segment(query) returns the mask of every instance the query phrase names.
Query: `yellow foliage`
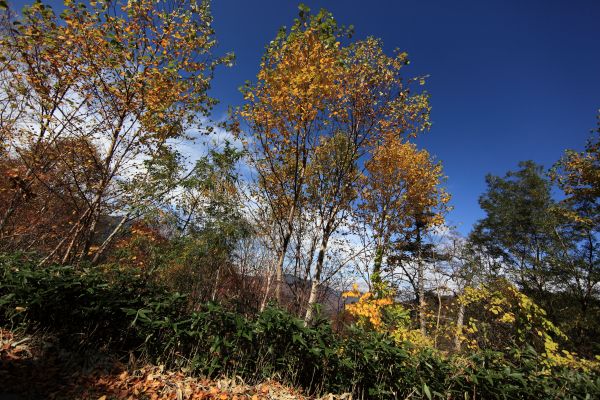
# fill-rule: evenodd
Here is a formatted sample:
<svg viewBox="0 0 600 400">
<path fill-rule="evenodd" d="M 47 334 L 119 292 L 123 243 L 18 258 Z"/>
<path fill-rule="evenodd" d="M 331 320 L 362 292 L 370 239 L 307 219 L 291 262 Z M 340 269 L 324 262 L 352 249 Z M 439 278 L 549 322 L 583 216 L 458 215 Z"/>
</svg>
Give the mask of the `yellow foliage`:
<svg viewBox="0 0 600 400">
<path fill-rule="evenodd" d="M 358 289 L 358 285 L 354 283 L 352 291 L 343 293 L 343 298 L 353 297 L 358 299 L 358 302 L 346 305 L 346 309 L 349 313 L 358 318 L 358 323 L 363 326 L 367 324 L 368 321 L 375 330 L 380 330 L 383 328 L 382 323 L 382 314 L 383 308 L 391 305 L 394 303 L 393 299 L 389 297 L 379 298 L 375 298 L 372 292 L 367 292 L 362 295 Z"/>
<path fill-rule="evenodd" d="M 432 340 L 428 337 L 423 335 L 420 329 L 410 329 L 403 327 L 398 327 L 392 332 L 392 336 L 397 343 L 407 342 L 414 346 L 415 349 L 417 350 L 433 346 Z"/>
<path fill-rule="evenodd" d="M 385 135 L 412 137 L 429 127 L 429 100 L 426 94 L 412 93 L 400 75 L 400 70 L 408 61 L 404 52 L 391 57 L 384 54 L 382 43 L 376 39 L 370 38 L 342 46 L 343 35 L 328 14 L 311 18 L 300 18 L 291 29 L 281 34 L 269 45 L 261 63 L 256 83 L 245 87 L 246 104 L 239 113 L 249 126 L 253 139 L 246 142 L 259 176 L 260 187 L 269 197 L 270 206 L 277 219 L 289 218 L 305 199 L 306 186 L 312 186 L 316 194 L 311 193 L 312 198 L 336 202 L 335 211 L 350 203 L 357 194 L 358 181 L 356 164 L 361 157 L 383 142 Z M 337 155 L 329 150 L 338 146 Z"/>
<path fill-rule="evenodd" d="M 383 315 L 385 311 L 399 311 L 401 314 L 404 309 L 400 304 L 393 302 L 394 291 L 387 286 L 384 282 L 375 283 L 374 291 L 361 294 L 358 288 L 358 285 L 354 284 L 352 290 L 342 294 L 344 298 L 353 297 L 359 300 L 355 303 L 346 305 L 346 310 L 352 315 L 357 318 L 357 323 L 364 328 L 371 328 L 379 332 L 388 332 L 397 343 L 409 342 L 417 350 L 432 346 L 431 339 L 423 335 L 419 329 L 412 329 L 405 323 L 397 321 L 386 324 L 383 320 Z"/>
<path fill-rule="evenodd" d="M 511 325 L 516 334 L 515 340 L 519 343 L 530 345 L 537 341 L 540 345 L 543 357 L 543 362 L 548 368 L 556 366 L 569 366 L 575 368 L 585 369 L 598 368 L 599 364 L 593 361 L 579 359 L 576 355 L 560 348 L 555 338 L 566 339 L 562 331 L 547 319 L 545 311 L 526 295 L 519 291 L 516 287 L 504 280 L 500 280 L 488 285 L 483 285 L 477 288 L 467 287 L 458 300 L 463 304 L 468 305 L 477 303 L 483 305 L 484 309 L 491 313 L 497 323 Z M 478 348 L 477 341 L 473 338 L 479 332 L 478 321 L 471 319 L 468 324 L 463 330 L 469 348 L 474 349 Z"/>
<path fill-rule="evenodd" d="M 363 189 L 362 194 L 362 202 L 360 206 L 361 216 L 373 230 L 382 257 L 386 252 L 392 235 L 400 235 L 417 223 L 423 223 L 426 228 L 442 225 L 450 196 L 440 185 L 444 179 L 441 164 L 434 162 L 427 151 L 417 149 L 416 145 L 401 139 L 391 134 L 386 134 L 382 143 L 373 150 L 372 157 L 365 165 L 367 174 L 362 178 Z"/>
</svg>

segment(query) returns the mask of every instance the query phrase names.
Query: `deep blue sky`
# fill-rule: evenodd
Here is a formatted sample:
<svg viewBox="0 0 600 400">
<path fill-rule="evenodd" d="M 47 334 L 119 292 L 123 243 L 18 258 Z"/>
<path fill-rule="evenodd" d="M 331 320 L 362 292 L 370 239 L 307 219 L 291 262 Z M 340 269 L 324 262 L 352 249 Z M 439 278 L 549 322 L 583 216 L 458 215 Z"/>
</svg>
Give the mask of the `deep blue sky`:
<svg viewBox="0 0 600 400">
<path fill-rule="evenodd" d="M 409 54 L 411 65 L 405 70 L 408 75 L 431 74 L 425 87 L 431 94 L 433 128 L 418 142 L 443 162 L 454 209 L 448 222 L 467 234 L 473 223 L 483 215 L 478 205 L 478 197 L 485 189 L 484 177 L 486 173 L 503 174 L 522 160 L 531 159 L 546 166 L 553 164 L 566 148 L 581 149 L 595 126 L 597 111 L 600 107 L 600 0 L 405 0 L 365 0 L 311 1 L 305 2 L 314 11 L 324 7 L 332 12 L 340 24 L 355 25 L 355 39 L 371 35 L 382 38 L 388 51 L 397 47 Z M 234 68 L 218 71 L 211 93 L 222 101 L 214 117 L 219 118 L 228 107 L 241 104 L 242 99 L 238 89 L 244 81 L 254 79 L 264 47 L 275 35 L 280 26 L 289 25 L 297 15 L 298 2 L 285 0 L 213 0 L 213 11 L 220 51 L 235 51 L 237 59 Z M 17 8 L 27 2 L 11 1 Z"/>
<path fill-rule="evenodd" d="M 304 1 L 314 11 L 324 7 L 332 12 L 340 24 L 355 25 L 355 39 L 371 35 L 382 38 L 389 52 L 396 47 L 408 52 L 411 62 L 406 74 L 431 74 L 425 87 L 431 93 L 433 128 L 418 142 L 443 162 L 454 209 L 448 222 L 467 234 L 473 223 L 483 215 L 478 205 L 478 197 L 485 189 L 484 175 L 488 173 L 503 174 L 522 160 L 531 159 L 548 167 L 559 158 L 565 148 L 581 149 L 595 126 L 597 111 L 600 107 L 600 0 L 521 0 L 451 1 L 447 0 L 369 1 L 345 0 L 341 1 Z M 214 83 L 214 92 L 226 106 L 242 102 L 237 90 L 244 80 L 254 78 L 264 46 L 272 39 L 281 25 L 290 25 L 297 12 L 297 2 L 278 0 L 239 1 L 217 0 L 212 3 L 216 29 L 221 48 L 234 50 L 237 56 L 236 65 L 232 70 L 222 71 Z"/>
</svg>

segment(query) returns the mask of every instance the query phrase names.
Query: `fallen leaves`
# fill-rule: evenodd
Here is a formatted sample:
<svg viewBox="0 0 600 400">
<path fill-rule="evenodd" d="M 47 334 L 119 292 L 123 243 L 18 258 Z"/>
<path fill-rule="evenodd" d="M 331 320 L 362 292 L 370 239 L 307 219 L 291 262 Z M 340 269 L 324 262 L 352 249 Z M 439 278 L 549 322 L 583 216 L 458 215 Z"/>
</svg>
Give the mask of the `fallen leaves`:
<svg viewBox="0 0 600 400">
<path fill-rule="evenodd" d="M 307 396 L 297 389 L 291 388 L 273 380 L 269 380 L 256 385 L 247 384 L 239 377 L 214 380 L 191 376 L 181 371 L 169 370 L 162 366 L 147 365 L 133 370 L 127 370 L 125 365 L 115 362 L 113 367 L 97 366 L 86 373 L 80 368 L 68 369 L 64 361 L 46 355 L 34 348 L 28 347 L 30 338 L 18 338 L 13 332 L 0 328 L 0 388 L 16 393 L 31 395 L 36 398 L 69 398 L 85 400 L 133 400 L 137 399 L 166 400 L 303 400 L 315 399 Z M 348 399 L 352 397 L 348 394 L 340 396 L 327 395 L 321 399 Z"/>
<path fill-rule="evenodd" d="M 246 384 L 239 379 L 227 379 L 213 380 L 188 376 L 181 372 L 164 370 L 155 366 L 146 366 L 130 373 L 125 371 L 117 375 L 105 376 L 99 378 L 94 386 L 94 390 L 105 393 L 110 398 L 124 399 L 141 397 L 142 395 L 151 399 L 166 399 L 181 400 L 188 399 L 251 400 L 289 399 L 308 399 L 298 391 L 284 386 L 274 381 L 268 381 L 254 386 Z"/>
<path fill-rule="evenodd" d="M 0 328 L 0 359 L 5 360 L 5 359 L 12 360 L 20 359 L 26 357 L 31 357 L 31 352 L 27 342 L 29 342 L 31 338 L 28 337 L 17 339 L 13 333 L 13 332 Z"/>
</svg>

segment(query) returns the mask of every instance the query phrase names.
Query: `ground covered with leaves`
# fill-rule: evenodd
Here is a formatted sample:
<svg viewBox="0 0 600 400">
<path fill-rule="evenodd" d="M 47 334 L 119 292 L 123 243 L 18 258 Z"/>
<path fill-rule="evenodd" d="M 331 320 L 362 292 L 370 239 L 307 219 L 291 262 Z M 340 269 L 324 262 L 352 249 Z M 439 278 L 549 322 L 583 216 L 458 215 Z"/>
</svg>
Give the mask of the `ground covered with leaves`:
<svg viewBox="0 0 600 400">
<path fill-rule="evenodd" d="M 162 366 L 149 365 L 137 366 L 134 360 L 129 365 L 101 356 L 84 359 L 65 350 L 56 348 L 50 337 L 38 336 L 24 336 L 7 329 L 0 328 L 0 394 L 1 398 L 28 399 L 28 398 L 105 400 L 112 399 L 218 399 L 251 400 L 284 399 L 313 399 L 300 391 L 281 384 L 274 380 L 269 380 L 256 385 L 247 384 L 239 377 L 228 379 L 211 379 L 192 377 L 183 370 L 169 370 Z M 328 395 L 321 398 L 334 399 L 349 398 L 349 395 Z"/>
</svg>

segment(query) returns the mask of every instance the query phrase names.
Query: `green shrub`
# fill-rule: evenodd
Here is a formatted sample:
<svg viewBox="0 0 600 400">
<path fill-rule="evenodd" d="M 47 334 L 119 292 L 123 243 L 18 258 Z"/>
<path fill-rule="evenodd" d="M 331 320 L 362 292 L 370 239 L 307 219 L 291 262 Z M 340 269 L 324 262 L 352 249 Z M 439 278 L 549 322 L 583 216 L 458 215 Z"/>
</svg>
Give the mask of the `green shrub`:
<svg viewBox="0 0 600 400">
<path fill-rule="evenodd" d="M 388 335 L 350 327 L 339 333 L 334 332 L 329 322 L 322 320 L 307 328 L 303 321 L 282 310 L 273 307 L 254 317 L 248 317 L 212 303 L 196 306 L 197 311 L 190 312 L 187 298 L 149 284 L 139 276 L 89 269 L 77 270 L 71 267 L 53 266 L 41 269 L 16 257 L 0 256 L 0 318 L 3 324 L 22 323 L 33 329 L 40 328 L 52 331 L 71 347 L 101 344 L 117 354 L 133 351 L 157 363 L 185 367 L 197 374 L 212 376 L 238 375 L 252 382 L 274 377 L 284 382 L 305 388 L 309 393 L 332 392 L 353 392 L 357 398 L 388 399 L 392 398 L 455 399 L 591 399 L 600 397 L 600 377 L 597 371 L 582 371 L 559 366 L 549 371 L 533 349 L 516 349 L 511 352 L 482 351 L 466 356 L 444 356 L 432 349 L 417 350 L 409 345 L 398 345 Z"/>
<path fill-rule="evenodd" d="M 170 306 L 172 315 L 178 314 L 175 310 L 183 309 L 183 302 L 180 297 L 147 285 L 140 277 L 121 274 L 109 274 L 98 269 L 84 268 L 78 270 L 72 267 L 55 265 L 38 269 L 34 263 L 23 262 L 19 258 L 0 255 L 0 321 L 4 324 L 27 324 L 32 329 L 42 328 L 56 333 L 64 345 L 95 346 L 109 346 L 113 349 L 127 349 L 140 344 L 140 338 L 131 334 L 130 327 L 132 320 L 127 313 L 127 309 L 142 309 L 147 305 L 159 302 Z"/>
</svg>

